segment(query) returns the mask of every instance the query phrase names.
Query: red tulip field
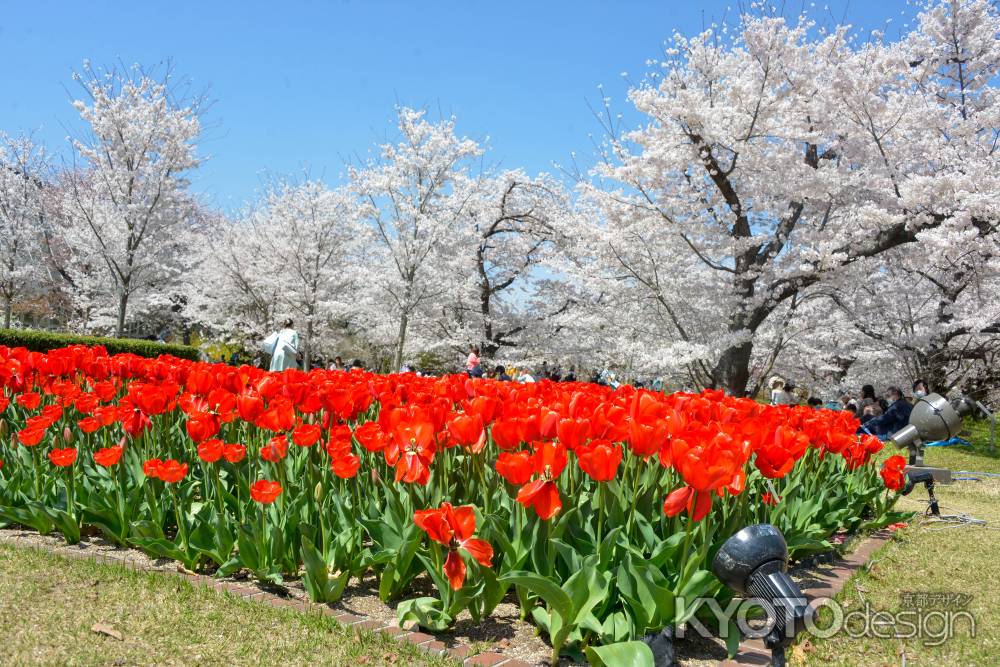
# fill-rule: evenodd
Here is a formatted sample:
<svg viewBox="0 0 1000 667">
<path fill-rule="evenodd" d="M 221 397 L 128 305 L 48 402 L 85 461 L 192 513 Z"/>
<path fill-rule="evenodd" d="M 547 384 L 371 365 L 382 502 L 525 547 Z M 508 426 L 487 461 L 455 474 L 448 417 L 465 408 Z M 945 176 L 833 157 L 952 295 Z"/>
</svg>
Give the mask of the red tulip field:
<svg viewBox="0 0 1000 667">
<path fill-rule="evenodd" d="M 265 583 L 299 580 L 315 602 L 335 602 L 352 578 L 375 575 L 381 599 L 397 602 L 400 622 L 414 621 L 429 631 L 446 630 L 463 612 L 480 621 L 509 595 L 551 644 L 554 656 L 630 642 L 685 621 L 683 599 L 732 596 L 710 571 L 711 558 L 725 539 L 751 523 L 770 522 L 782 530 L 793 558 L 829 550 L 833 534 L 864 532 L 899 520 L 892 508 L 903 478 L 899 456 L 879 464 L 880 440 L 857 435 L 853 413 L 784 406 L 773 407 L 715 392 L 667 394 L 583 383 L 513 383 L 454 376 L 379 375 L 358 371 L 269 372 L 162 357 L 110 356 L 101 348 L 71 347 L 44 354 L 0 347 L 0 526 L 17 524 L 79 542 L 82 531 L 99 531 L 105 539 L 221 577 L 243 572 Z M 414 597 L 418 577 L 437 589 L 434 596 Z"/>
</svg>

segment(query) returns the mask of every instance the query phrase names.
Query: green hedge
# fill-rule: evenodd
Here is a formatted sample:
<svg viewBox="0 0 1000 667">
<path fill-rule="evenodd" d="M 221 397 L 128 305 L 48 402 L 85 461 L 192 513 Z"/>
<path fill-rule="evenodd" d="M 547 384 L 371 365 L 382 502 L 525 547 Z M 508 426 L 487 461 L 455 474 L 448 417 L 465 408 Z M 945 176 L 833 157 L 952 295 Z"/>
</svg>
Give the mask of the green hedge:
<svg viewBox="0 0 1000 667">
<path fill-rule="evenodd" d="M 32 351 L 43 352 L 72 345 L 103 346 L 109 354 L 130 353 L 144 357 L 153 358 L 165 354 L 198 361 L 200 351 L 194 347 L 138 339 L 118 338 L 108 338 L 92 336 L 83 336 L 27 329 L 0 329 L 0 345 L 11 347 L 24 347 Z"/>
</svg>

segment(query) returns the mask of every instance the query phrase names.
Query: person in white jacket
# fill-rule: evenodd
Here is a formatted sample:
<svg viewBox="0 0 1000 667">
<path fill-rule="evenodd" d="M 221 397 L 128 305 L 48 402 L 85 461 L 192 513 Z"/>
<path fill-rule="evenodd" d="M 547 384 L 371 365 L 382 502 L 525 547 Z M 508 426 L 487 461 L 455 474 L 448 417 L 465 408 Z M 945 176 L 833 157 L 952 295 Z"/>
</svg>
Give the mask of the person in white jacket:
<svg viewBox="0 0 1000 667">
<path fill-rule="evenodd" d="M 286 319 L 283 323 L 281 330 L 272 334 L 265 339 L 262 345 L 264 352 L 271 354 L 270 371 L 282 371 L 289 368 L 296 368 L 299 345 L 299 335 L 293 328 L 293 323 L 292 319 Z"/>
</svg>

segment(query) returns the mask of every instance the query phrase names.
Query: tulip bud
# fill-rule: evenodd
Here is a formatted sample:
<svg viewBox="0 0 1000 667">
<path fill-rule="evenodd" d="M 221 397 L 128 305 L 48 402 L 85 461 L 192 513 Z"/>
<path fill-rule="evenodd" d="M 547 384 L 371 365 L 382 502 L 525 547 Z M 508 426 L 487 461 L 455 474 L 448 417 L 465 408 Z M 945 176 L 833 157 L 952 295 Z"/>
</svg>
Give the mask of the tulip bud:
<svg viewBox="0 0 1000 667">
<path fill-rule="evenodd" d="M 322 482 L 317 482 L 316 486 L 314 490 L 314 496 L 317 503 L 321 503 L 324 495 L 324 491 L 323 487 Z"/>
<path fill-rule="evenodd" d="M 9 428 L 7 423 L 5 419 L 0 418 L 0 439 L 6 438 L 9 434 Z"/>
<path fill-rule="evenodd" d="M 75 440 L 74 433 L 66 426 L 63 431 L 63 439 L 68 446 L 72 446 Z"/>
</svg>

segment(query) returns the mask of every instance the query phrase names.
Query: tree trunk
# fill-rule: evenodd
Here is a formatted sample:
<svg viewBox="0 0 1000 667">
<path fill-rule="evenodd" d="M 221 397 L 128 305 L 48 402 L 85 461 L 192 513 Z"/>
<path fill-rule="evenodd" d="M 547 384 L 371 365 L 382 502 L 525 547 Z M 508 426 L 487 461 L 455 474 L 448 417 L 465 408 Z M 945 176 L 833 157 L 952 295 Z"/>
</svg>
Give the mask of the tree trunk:
<svg viewBox="0 0 1000 667">
<path fill-rule="evenodd" d="M 748 385 L 750 376 L 749 368 L 753 345 L 751 341 L 747 341 L 736 346 L 730 347 L 724 351 L 712 371 L 712 378 L 716 388 L 725 388 L 732 396 L 743 397 Z"/>
<path fill-rule="evenodd" d="M 306 336 L 303 347 L 303 371 L 309 371 L 311 367 L 311 343 L 313 336 L 313 321 L 311 315 L 307 317 Z"/>
<path fill-rule="evenodd" d="M 5 298 L 4 309 L 4 319 L 3 328 L 10 328 L 12 319 L 12 299 L 8 298 Z"/>
<path fill-rule="evenodd" d="M 127 291 L 123 290 L 119 297 L 116 333 L 116 337 L 121 338 L 124 336 L 127 306 L 129 296 Z"/>
<path fill-rule="evenodd" d="M 408 313 L 404 311 L 401 315 L 398 332 L 397 339 L 396 349 L 394 357 L 394 366 L 389 372 L 398 372 L 402 365 L 403 361 L 404 347 L 408 324 Z"/>
</svg>

